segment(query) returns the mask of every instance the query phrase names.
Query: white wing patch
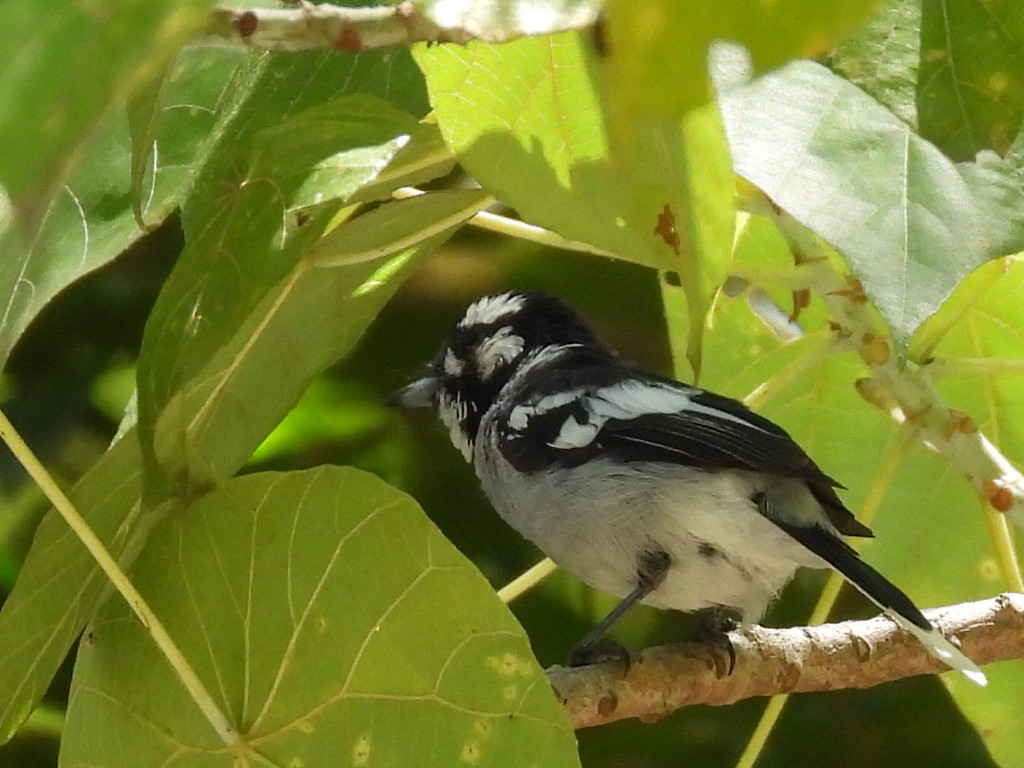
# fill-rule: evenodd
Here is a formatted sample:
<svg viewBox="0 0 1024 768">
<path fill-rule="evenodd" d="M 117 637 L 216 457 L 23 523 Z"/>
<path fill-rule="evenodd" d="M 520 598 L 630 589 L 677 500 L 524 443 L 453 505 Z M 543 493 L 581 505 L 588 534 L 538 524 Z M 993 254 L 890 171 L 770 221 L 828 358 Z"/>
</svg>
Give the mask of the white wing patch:
<svg viewBox="0 0 1024 768">
<path fill-rule="evenodd" d="M 468 307 L 464 316 L 458 323 L 458 328 L 465 328 L 479 324 L 487 324 L 495 322 L 522 309 L 526 301 L 526 297 L 510 292 L 495 296 L 485 297 L 480 299 Z"/>
<path fill-rule="evenodd" d="M 593 423 L 581 424 L 576 420 L 575 416 L 570 416 L 561 426 L 558 436 L 548 445 L 560 449 L 572 449 L 584 447 L 592 442 L 600 430 L 600 426 Z"/>
<path fill-rule="evenodd" d="M 647 382 L 637 381 L 625 381 L 598 390 L 593 393 L 590 404 L 592 412 L 604 422 L 611 418 L 628 419 L 649 414 L 664 414 L 699 408 L 691 402 L 690 395 L 696 391 Z"/>
<path fill-rule="evenodd" d="M 479 344 L 474 353 L 479 374 L 484 381 L 488 380 L 500 366 L 512 362 L 517 356 L 521 354 L 525 346 L 525 342 L 523 338 L 513 333 L 509 325 L 498 330 Z"/>
<path fill-rule="evenodd" d="M 587 422 L 581 425 L 575 416 L 570 416 L 563 424 L 558 435 L 550 445 L 559 449 L 577 449 L 590 444 L 607 422 L 611 419 L 627 420 L 649 414 L 667 414 L 695 408 L 686 390 L 642 382 L 627 381 L 599 389 L 587 397 L 584 404 L 588 412 Z"/>
<path fill-rule="evenodd" d="M 527 428 L 529 420 L 533 417 L 542 415 L 554 409 L 567 404 L 585 395 L 586 388 L 576 388 L 545 396 L 534 403 L 516 406 L 511 410 L 508 420 L 509 424 L 513 429 L 521 431 Z"/>
<path fill-rule="evenodd" d="M 727 421 L 767 434 L 771 433 L 754 423 L 732 413 L 693 401 L 692 396 L 701 394 L 701 390 L 635 381 L 627 381 L 597 391 L 593 398 L 593 411 L 595 416 L 602 419 L 602 424 L 610 418 L 628 419 L 652 413 L 668 414 L 686 411 L 705 415 L 721 421 Z"/>
<path fill-rule="evenodd" d="M 641 416 L 653 414 L 670 414 L 689 411 L 703 414 L 763 432 L 762 428 L 733 414 L 695 402 L 691 398 L 700 391 L 640 381 L 627 381 L 599 389 L 586 396 L 582 390 L 552 395 L 539 402 L 533 409 L 535 413 L 543 413 L 568 402 L 575 397 L 584 396 L 584 406 L 589 414 L 586 423 L 580 423 L 574 415 L 567 418 L 555 439 L 550 443 L 551 447 L 567 450 L 581 448 L 590 444 L 608 421 L 612 419 L 627 421 Z M 530 414 L 521 414 L 520 419 L 525 423 Z"/>
</svg>

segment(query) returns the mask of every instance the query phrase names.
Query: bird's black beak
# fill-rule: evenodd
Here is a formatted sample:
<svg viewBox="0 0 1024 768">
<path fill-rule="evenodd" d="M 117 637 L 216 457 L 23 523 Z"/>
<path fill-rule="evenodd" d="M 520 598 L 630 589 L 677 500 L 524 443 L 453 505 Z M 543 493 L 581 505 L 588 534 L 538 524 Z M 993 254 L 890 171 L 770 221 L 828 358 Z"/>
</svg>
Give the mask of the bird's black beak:
<svg viewBox="0 0 1024 768">
<path fill-rule="evenodd" d="M 437 394 L 440 387 L 440 380 L 434 376 L 428 376 L 417 380 L 389 395 L 383 402 L 385 406 L 404 408 L 426 408 L 435 406 Z"/>
</svg>

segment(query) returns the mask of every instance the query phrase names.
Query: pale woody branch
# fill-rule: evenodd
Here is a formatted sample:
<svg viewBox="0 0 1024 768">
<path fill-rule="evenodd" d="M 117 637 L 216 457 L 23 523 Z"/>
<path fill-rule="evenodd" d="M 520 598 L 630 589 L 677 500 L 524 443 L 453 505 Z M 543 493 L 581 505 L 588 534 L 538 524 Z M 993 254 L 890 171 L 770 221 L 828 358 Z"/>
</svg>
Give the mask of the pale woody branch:
<svg viewBox="0 0 1024 768">
<path fill-rule="evenodd" d="M 751 697 L 793 692 L 814 692 L 870 687 L 905 677 L 951 671 L 934 658 L 910 635 L 884 616 L 869 620 L 784 629 L 772 629 L 756 626 L 743 627 L 729 634 L 736 653 L 736 665 L 731 674 L 724 674 L 707 646 L 696 644 L 654 647 L 643 651 L 624 675 L 622 666 L 614 663 L 571 669 L 553 666 L 547 674 L 576 729 L 626 719 L 656 720 L 682 707 L 698 704 L 723 705 Z M 988 600 L 925 611 L 927 617 L 948 637 L 956 637 L 965 654 L 980 664 L 1024 657 L 1024 594 L 1007 593 Z"/>
<path fill-rule="evenodd" d="M 213 11 L 206 32 L 207 36 L 268 51 L 291 52 L 315 49 L 357 51 L 421 42 L 449 42 L 465 44 L 472 41 L 503 42 L 519 37 L 586 28 L 594 24 L 597 17 L 596 2 L 569 2 L 560 13 L 507 18 L 500 16 L 501 7 L 490 14 L 486 3 L 481 11 L 474 2 L 436 4 L 429 13 L 412 1 L 392 5 L 358 8 L 300 2 L 293 8 L 242 9 L 218 8 Z"/>
</svg>

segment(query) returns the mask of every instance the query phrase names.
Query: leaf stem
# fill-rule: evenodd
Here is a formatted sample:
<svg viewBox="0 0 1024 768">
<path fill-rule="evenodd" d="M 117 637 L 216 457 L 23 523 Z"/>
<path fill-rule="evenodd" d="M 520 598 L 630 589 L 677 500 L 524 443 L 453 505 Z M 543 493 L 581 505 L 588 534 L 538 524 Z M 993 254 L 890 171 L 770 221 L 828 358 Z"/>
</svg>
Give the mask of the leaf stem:
<svg viewBox="0 0 1024 768">
<path fill-rule="evenodd" d="M 558 566 L 549 558 L 545 558 L 496 592 L 500 599 L 507 604 L 518 598 L 531 589 L 537 586 L 550 574 L 557 570 Z"/>
<path fill-rule="evenodd" d="M 190 695 L 223 742 L 230 747 L 239 743 L 238 733 L 220 710 L 196 673 L 152 610 L 104 545 L 21 437 L 4 413 L 0 410 L 0 436 L 86 548 L 144 626 Z"/>
<path fill-rule="evenodd" d="M 744 750 L 736 764 L 736 768 L 752 768 L 763 751 L 771 734 L 775 727 L 789 698 L 788 694 L 779 694 L 770 698 Z"/>
<path fill-rule="evenodd" d="M 984 515 L 995 552 L 1002 579 L 1007 589 L 1015 592 L 1024 593 L 1024 579 L 1021 574 L 1021 569 L 1016 554 L 1012 533 L 1007 522 L 1006 515 L 999 512 L 985 498 L 980 497 L 984 510 Z"/>
<path fill-rule="evenodd" d="M 477 228 L 550 247 L 612 258 L 619 258 L 614 254 L 584 242 L 567 239 L 549 230 L 519 220 L 485 211 L 481 211 L 472 217 L 467 223 Z M 405 199 L 425 194 L 425 192 L 413 187 L 402 187 L 392 191 L 392 196 L 397 199 Z"/>
<path fill-rule="evenodd" d="M 756 410 L 778 393 L 841 350 L 829 341 L 825 341 L 812 349 L 797 360 L 767 378 L 741 399 L 744 404 Z"/>
<path fill-rule="evenodd" d="M 935 378 L 951 375 L 970 375 L 1016 373 L 1024 372 L 1024 360 L 1018 359 L 983 358 L 956 358 L 936 360 L 930 363 L 927 370 Z"/>
</svg>

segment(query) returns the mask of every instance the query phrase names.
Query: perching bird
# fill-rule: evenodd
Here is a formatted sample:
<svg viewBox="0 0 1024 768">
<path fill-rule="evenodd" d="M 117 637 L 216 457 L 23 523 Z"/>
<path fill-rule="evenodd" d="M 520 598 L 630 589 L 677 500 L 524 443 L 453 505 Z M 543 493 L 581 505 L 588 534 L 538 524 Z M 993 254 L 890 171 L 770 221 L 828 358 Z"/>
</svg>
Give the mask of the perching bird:
<svg viewBox="0 0 1024 768">
<path fill-rule="evenodd" d="M 503 519 L 561 566 L 587 584 L 623 600 L 575 649 L 569 663 L 585 661 L 611 625 L 636 602 L 686 612 L 729 609 L 746 621 L 756 621 L 799 566 L 834 568 L 940 659 L 983 685 L 984 674 L 932 626 L 908 597 L 860 558 L 841 536 L 872 536 L 835 494 L 838 483 L 822 472 L 784 430 L 732 399 L 637 370 L 600 341 L 584 321 L 560 300 L 539 292 L 511 292 L 478 300 L 465 311 L 427 375 L 393 394 L 387 402 L 401 407 L 435 407 L 455 446 L 474 467 L 489 500 Z"/>
</svg>

